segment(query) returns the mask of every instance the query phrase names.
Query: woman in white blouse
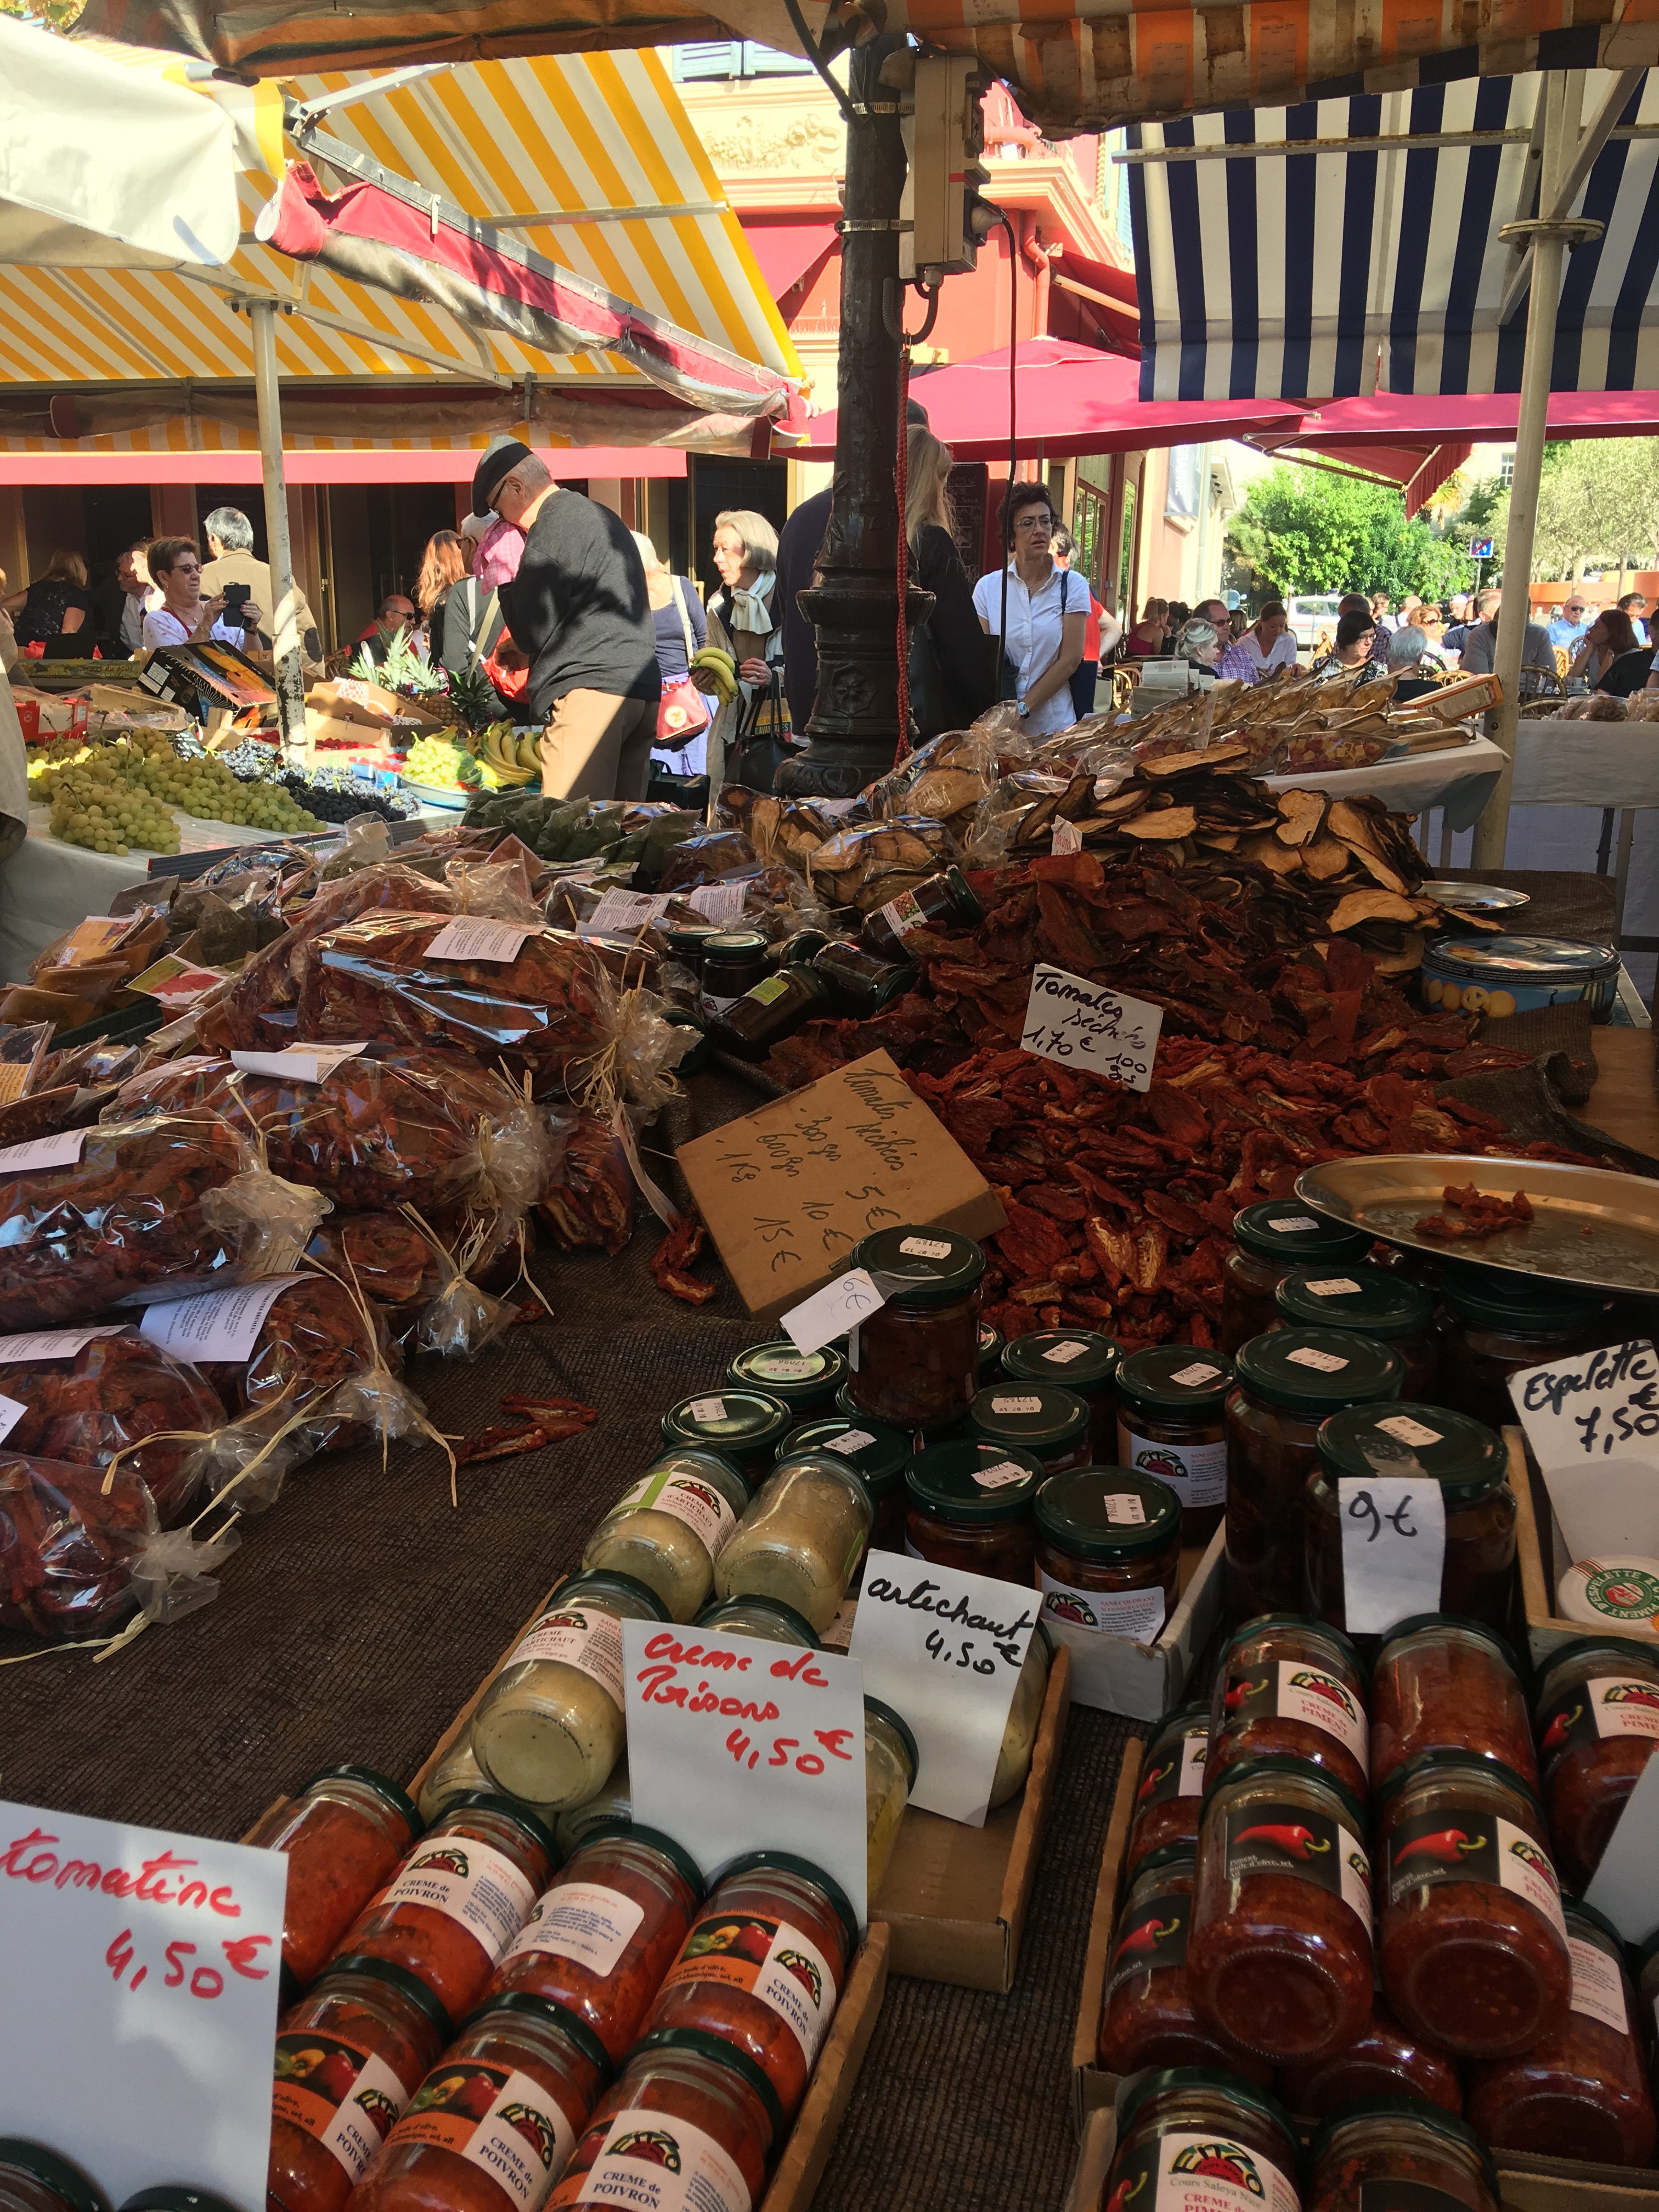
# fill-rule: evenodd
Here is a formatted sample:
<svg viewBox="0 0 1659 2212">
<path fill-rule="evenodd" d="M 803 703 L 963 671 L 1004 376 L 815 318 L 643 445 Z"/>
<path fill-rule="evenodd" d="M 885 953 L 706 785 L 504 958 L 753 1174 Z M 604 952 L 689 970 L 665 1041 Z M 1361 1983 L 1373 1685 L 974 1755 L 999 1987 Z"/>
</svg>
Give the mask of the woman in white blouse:
<svg viewBox="0 0 1659 2212">
<path fill-rule="evenodd" d="M 1064 732 L 1076 720 L 1069 680 L 1081 662 L 1090 599 L 1087 580 L 1056 562 L 1050 548 L 1057 521 L 1048 492 L 1039 482 L 1011 484 L 1002 508 L 1005 545 L 1011 554 L 1006 572 L 1007 630 L 1002 641 L 1006 695 L 1011 676 L 1021 719 L 1034 737 Z M 1000 635 L 1004 570 L 982 575 L 974 589 L 974 605 L 987 635 Z"/>
<path fill-rule="evenodd" d="M 246 632 L 240 623 L 231 625 L 221 619 L 226 601 L 222 594 L 204 601 L 201 596 L 201 565 L 198 549 L 192 539 L 177 537 L 159 539 L 149 546 L 147 560 L 152 582 L 161 593 L 161 603 L 144 615 L 142 644 L 147 648 L 169 647 L 214 638 L 244 650 Z M 247 629 L 257 632 L 261 612 L 244 602 L 238 611 Z"/>
</svg>

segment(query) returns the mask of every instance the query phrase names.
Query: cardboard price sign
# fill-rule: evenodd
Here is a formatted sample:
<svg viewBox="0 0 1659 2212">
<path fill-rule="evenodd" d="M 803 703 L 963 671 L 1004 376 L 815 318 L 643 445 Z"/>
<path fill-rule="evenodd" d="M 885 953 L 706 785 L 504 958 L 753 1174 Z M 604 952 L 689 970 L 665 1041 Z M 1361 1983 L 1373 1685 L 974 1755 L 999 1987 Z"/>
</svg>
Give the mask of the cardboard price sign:
<svg viewBox="0 0 1659 2212">
<path fill-rule="evenodd" d="M 1013 1693 L 1037 1620 L 1040 1601 L 1036 1590 L 896 1554 L 876 1552 L 868 1555 L 851 1639 L 851 1656 L 863 1664 L 866 1692 L 901 1711 L 917 1740 L 921 1764 L 909 1803 L 968 1826 L 983 1826 Z"/>
<path fill-rule="evenodd" d="M 0 1951 L 12 1991 L 27 1991 L 27 2032 L 9 2035 L 0 2078 L 0 2132 L 40 2141 L 84 2167 L 112 2203 L 160 2183 L 183 2181 L 252 2212 L 264 2204 L 271 2118 L 271 2075 L 288 1861 L 281 1853 L 0 1802 Z"/>
<path fill-rule="evenodd" d="M 1639 1339 L 1522 1370 L 1510 1378 L 1510 1394 L 1541 1472 L 1565 1538 L 1575 1560 L 1602 1554 L 1650 1553 L 1659 1548 L 1659 1356 L 1651 1340 Z"/>
<path fill-rule="evenodd" d="M 1150 1089 L 1164 1009 L 1123 994 L 1054 967 L 1039 963 L 1035 971 L 1020 1043 L 1027 1052 L 1141 1091 Z"/>
<path fill-rule="evenodd" d="M 847 1893 L 860 1926 L 867 1920 L 867 1864 L 862 1671 L 854 1659 L 750 1638 L 625 1620 L 622 1626 L 629 1763 L 636 1822 L 672 1832 L 708 1875 L 742 1851 L 774 1848 L 805 1856 L 833 1875 Z"/>
</svg>

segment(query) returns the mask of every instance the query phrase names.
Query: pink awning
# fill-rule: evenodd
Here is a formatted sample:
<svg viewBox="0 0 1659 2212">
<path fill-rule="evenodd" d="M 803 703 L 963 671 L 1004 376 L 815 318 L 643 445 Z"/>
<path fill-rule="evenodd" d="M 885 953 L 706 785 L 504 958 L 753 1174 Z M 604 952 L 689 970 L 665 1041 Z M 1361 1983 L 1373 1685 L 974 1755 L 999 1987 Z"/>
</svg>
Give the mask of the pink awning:
<svg viewBox="0 0 1659 2212">
<path fill-rule="evenodd" d="M 742 219 L 744 239 L 753 252 L 775 301 L 781 301 L 786 294 L 799 283 L 839 241 L 835 222 L 826 219 L 775 219 L 749 214 Z"/>
<path fill-rule="evenodd" d="M 230 450 L 73 453 L 0 452 L 0 486 L 230 483 L 258 485 L 263 473 L 258 452 Z M 470 447 L 445 450 L 303 450 L 284 453 L 284 471 L 289 486 L 364 483 L 471 483 L 483 449 Z M 683 479 L 687 475 L 687 455 L 673 448 L 630 447 L 538 448 L 554 478 L 563 481 L 617 478 Z"/>
</svg>

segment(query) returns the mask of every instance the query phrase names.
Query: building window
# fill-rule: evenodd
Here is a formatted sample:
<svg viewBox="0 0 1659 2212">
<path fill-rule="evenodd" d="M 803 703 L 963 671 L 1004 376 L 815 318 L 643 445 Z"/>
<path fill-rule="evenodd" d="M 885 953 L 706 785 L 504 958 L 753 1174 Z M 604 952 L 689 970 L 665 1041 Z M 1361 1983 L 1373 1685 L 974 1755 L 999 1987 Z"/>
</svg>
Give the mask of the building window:
<svg viewBox="0 0 1659 2212">
<path fill-rule="evenodd" d="M 744 79 L 769 76 L 813 75 L 813 64 L 805 58 L 779 52 L 750 40 L 718 40 L 683 44 L 672 48 L 672 76 L 678 82 Z"/>
<path fill-rule="evenodd" d="M 1499 457 L 1498 470 L 1500 482 L 1504 488 L 1510 487 L 1513 480 L 1515 455 L 1511 448 L 1504 452 Z"/>
</svg>

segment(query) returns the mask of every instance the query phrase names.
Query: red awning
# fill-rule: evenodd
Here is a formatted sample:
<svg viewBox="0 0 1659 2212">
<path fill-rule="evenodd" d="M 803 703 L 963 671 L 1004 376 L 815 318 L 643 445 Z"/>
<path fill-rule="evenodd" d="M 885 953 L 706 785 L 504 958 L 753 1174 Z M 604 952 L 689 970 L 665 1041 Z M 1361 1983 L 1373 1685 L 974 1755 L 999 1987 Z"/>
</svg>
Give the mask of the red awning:
<svg viewBox="0 0 1659 2212">
<path fill-rule="evenodd" d="M 0 452 L 0 486 L 230 483 L 258 485 L 263 478 L 258 453 L 230 449 L 189 452 Z M 289 486 L 362 483 L 471 483 L 481 454 L 480 448 L 459 447 L 447 450 L 303 450 L 284 453 L 285 477 Z M 626 478 L 682 479 L 687 475 L 687 455 L 676 448 L 640 447 L 538 448 L 551 473 L 558 480 Z"/>
<path fill-rule="evenodd" d="M 1139 397 L 1139 361 L 1068 341 L 1042 337 L 1018 347 L 1018 451 L 1021 458 L 1050 458 L 1160 447 L 1274 431 L 1286 436 L 1296 429 L 1306 410 L 1276 401 L 1142 401 Z M 957 461 L 994 461 L 1008 450 L 1009 352 L 1005 349 L 912 377 L 910 394 L 926 408 L 933 433 L 951 447 Z M 787 449 L 798 459 L 830 459 L 835 450 L 836 416 L 830 411 L 810 419 L 809 444 Z"/>
<path fill-rule="evenodd" d="M 803 281 L 839 240 L 835 222 L 826 219 L 777 219 L 747 215 L 743 219 L 744 236 L 754 254 L 775 301 L 781 302 L 785 295 Z"/>
</svg>

